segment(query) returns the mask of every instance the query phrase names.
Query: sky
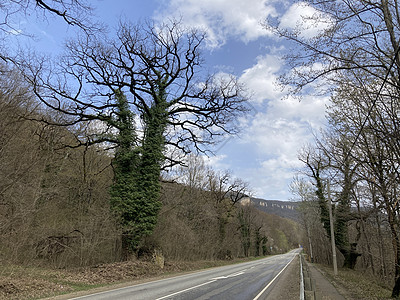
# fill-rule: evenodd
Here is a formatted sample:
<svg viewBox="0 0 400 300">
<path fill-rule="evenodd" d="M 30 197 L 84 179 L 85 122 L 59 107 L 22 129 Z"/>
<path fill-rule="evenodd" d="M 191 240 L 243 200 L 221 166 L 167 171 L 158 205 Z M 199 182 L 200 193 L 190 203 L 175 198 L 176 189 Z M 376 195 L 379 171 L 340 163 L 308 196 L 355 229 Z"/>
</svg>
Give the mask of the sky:
<svg viewBox="0 0 400 300">
<path fill-rule="evenodd" d="M 297 171 L 302 165 L 297 158 L 299 150 L 308 143 L 312 143 L 314 139 L 313 134 L 317 133 L 325 123 L 325 108 L 330 99 L 307 96 L 300 101 L 286 95 L 276 85 L 278 76 L 284 72 L 289 72 L 281 55 L 294 46 L 280 39 L 267 30 L 262 24 L 268 18 L 278 19 L 282 27 L 291 28 L 298 27 L 303 16 L 309 16 L 315 13 L 310 6 L 299 4 L 294 4 L 290 1 L 268 0 L 150 0 L 146 1 L 132 0 L 94 0 L 89 2 L 95 7 L 94 16 L 110 26 L 110 31 L 116 28 L 120 17 L 135 22 L 149 18 L 159 22 L 171 17 L 182 18 L 183 24 L 204 29 L 208 33 L 204 55 L 206 66 L 212 71 L 230 73 L 236 76 L 253 93 L 248 103 L 250 110 L 247 117 L 240 122 L 241 133 L 237 136 L 228 137 L 214 149 L 215 155 L 208 158 L 208 162 L 214 169 L 231 171 L 233 175 L 249 183 L 253 196 L 273 200 L 289 200 L 293 198 L 288 187 Z M 65 38 L 73 36 L 74 32 L 59 20 L 50 18 L 43 22 L 36 17 L 24 20 L 15 25 L 17 35 L 26 30 L 36 37 L 29 40 L 30 46 L 41 51 L 48 52 L 54 55 L 62 51 Z M 304 36 L 314 36 L 318 30 L 318 24 L 307 24 L 301 31 Z"/>
</svg>

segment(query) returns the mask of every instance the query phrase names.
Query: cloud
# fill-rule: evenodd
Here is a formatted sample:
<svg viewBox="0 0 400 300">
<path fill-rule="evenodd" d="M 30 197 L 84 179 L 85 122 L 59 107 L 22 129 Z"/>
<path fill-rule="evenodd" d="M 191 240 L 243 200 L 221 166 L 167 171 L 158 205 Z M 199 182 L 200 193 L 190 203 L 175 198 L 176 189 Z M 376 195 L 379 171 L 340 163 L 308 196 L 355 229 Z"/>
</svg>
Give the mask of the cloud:
<svg viewBox="0 0 400 300">
<path fill-rule="evenodd" d="M 258 112 L 250 118 L 243 124 L 246 128 L 243 136 L 244 142 L 257 145 L 259 151 L 269 155 L 280 155 L 283 153 L 288 157 L 292 157 L 293 150 L 302 146 L 306 140 L 309 140 L 311 136 L 311 131 L 317 131 L 325 124 L 325 109 L 329 101 L 329 97 L 322 97 L 304 96 L 301 102 L 293 97 L 287 97 L 283 98 L 283 94 L 275 85 L 277 77 L 283 63 L 278 56 L 268 54 L 268 55 L 257 57 L 255 65 L 251 68 L 244 70 L 240 79 L 253 92 L 253 96 L 252 100 Z"/>
<path fill-rule="evenodd" d="M 293 171 L 292 162 L 288 160 L 285 160 L 285 157 L 276 157 L 260 162 L 259 167 L 244 170 L 241 174 L 247 181 L 251 182 L 251 191 L 253 192 L 253 196 L 271 200 L 289 200 L 290 196 L 288 193 L 288 187 L 293 177 Z"/>
<path fill-rule="evenodd" d="M 203 156 L 205 164 L 212 168 L 212 169 L 219 170 L 228 170 L 230 166 L 223 161 L 228 157 L 224 154 L 220 154 L 222 155 L 208 156 Z"/>
<path fill-rule="evenodd" d="M 281 100 L 277 99 L 269 101 L 264 112 L 259 112 L 248 121 L 248 127 L 243 137 L 245 142 L 257 145 L 261 152 L 271 155 L 279 155 L 283 153 L 288 157 L 293 157 L 293 152 L 312 137 L 311 130 L 316 131 L 324 125 L 325 119 L 325 108 L 329 100 L 327 97 L 310 97 L 301 101 L 291 98 Z"/>
<path fill-rule="evenodd" d="M 270 113 L 259 113 L 252 122 L 247 130 L 247 134 L 244 137 L 245 142 L 256 146 L 259 153 L 271 156 L 278 156 L 285 153 L 289 158 L 297 147 L 308 133 L 308 128 L 302 123 L 297 122 L 280 117 L 273 117 Z"/>
<path fill-rule="evenodd" d="M 307 143 L 313 141 L 313 131 L 316 132 L 325 124 L 325 108 L 330 98 L 323 98 L 309 97 L 300 102 L 298 100 L 290 98 L 283 100 L 278 99 L 270 100 L 262 111 L 248 119 L 242 138 L 241 143 L 253 149 L 254 155 L 249 160 L 257 156 L 259 161 L 258 166 L 242 172 L 248 181 L 252 183 L 256 195 L 264 198 L 285 200 L 289 199 L 288 191 L 288 187 L 297 169 L 303 166 L 298 159 L 298 152 L 301 147 Z"/>
<path fill-rule="evenodd" d="M 329 102 L 329 97 L 323 97 L 306 96 L 300 101 L 296 98 L 290 97 L 280 100 L 270 101 L 268 111 L 270 116 L 278 115 L 282 118 L 287 120 L 291 120 L 297 124 L 305 125 L 311 129 L 316 130 L 323 126 L 325 122 L 325 109 Z"/>
<path fill-rule="evenodd" d="M 333 20 L 326 15 L 320 12 L 305 2 L 297 2 L 292 5 L 283 15 L 280 20 L 280 27 L 293 30 L 301 36 L 305 38 L 311 38 L 315 37 L 322 32 L 328 28 L 333 25 Z"/>
<path fill-rule="evenodd" d="M 155 16 L 155 19 L 160 20 L 173 17 L 178 18 L 182 18 L 183 24 L 193 27 L 199 27 L 205 30 L 208 35 L 208 46 L 214 48 L 223 45 L 229 38 L 233 37 L 238 38 L 246 43 L 257 39 L 262 36 L 266 36 L 271 34 L 260 24 L 269 16 L 277 16 L 275 8 L 271 5 L 269 0 L 204 0 L 200 1 L 196 0 L 171 0 L 166 7 L 161 7 Z"/>
<path fill-rule="evenodd" d="M 240 78 L 240 81 L 244 83 L 249 90 L 253 93 L 252 101 L 259 104 L 268 99 L 275 99 L 283 97 L 281 93 L 276 85 L 277 79 L 277 74 L 281 67 L 282 62 L 278 56 L 272 55 L 266 55 L 264 56 L 260 56 L 256 58 L 257 62 L 254 66 L 243 71 L 243 73 Z"/>
</svg>

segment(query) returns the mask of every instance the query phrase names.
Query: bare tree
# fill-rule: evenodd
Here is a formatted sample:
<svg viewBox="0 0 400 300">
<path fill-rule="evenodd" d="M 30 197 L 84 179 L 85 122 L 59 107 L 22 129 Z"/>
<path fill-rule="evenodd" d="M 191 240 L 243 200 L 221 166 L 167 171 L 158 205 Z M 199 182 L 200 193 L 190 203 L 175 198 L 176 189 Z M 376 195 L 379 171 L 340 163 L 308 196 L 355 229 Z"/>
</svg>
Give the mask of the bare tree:
<svg viewBox="0 0 400 300">
<path fill-rule="evenodd" d="M 179 22 L 172 21 L 159 25 L 151 22 L 135 25 L 122 23 L 115 39 L 102 36 L 84 35 L 79 39 L 68 43 L 68 52 L 54 69 L 46 69 L 45 61 L 39 61 L 35 64 L 18 63 L 33 88 L 34 92 L 44 105 L 62 114 L 65 118 L 62 125 L 69 126 L 85 123 L 103 130 L 90 136 L 82 137 L 75 146 L 107 142 L 112 146 L 117 147 L 116 156 L 114 160 L 117 190 L 112 189 L 113 202 L 123 220 L 125 235 L 133 239 L 131 244 L 135 250 L 142 235 L 150 233 L 155 224 L 160 206 L 159 199 L 159 178 L 161 169 L 183 163 L 182 156 L 192 151 L 205 152 L 224 135 L 236 133 L 239 129 L 231 122 L 246 111 L 244 90 L 234 77 L 229 75 L 207 76 L 201 69 L 202 62 L 200 51 L 204 36 L 201 32 L 183 28 Z M 119 195 L 131 195 L 126 198 Z"/>
<path fill-rule="evenodd" d="M 398 179 L 398 159 L 397 155 L 398 135 L 395 131 L 398 126 L 396 109 L 400 93 L 400 51 L 398 34 L 400 26 L 399 4 L 397 0 L 379 1 L 315 1 L 311 0 L 300 3 L 315 11 L 313 15 L 303 18 L 303 24 L 299 24 L 299 28 L 283 28 L 278 22 L 270 21 L 267 26 L 281 36 L 293 42 L 297 46 L 286 57 L 292 71 L 281 77 L 282 83 L 290 85 L 295 94 L 309 93 L 312 89 L 332 95 L 337 99 L 333 105 L 337 105 L 335 121 L 347 136 L 343 141 L 350 142 L 341 162 L 345 164 L 349 158 L 356 164 L 374 165 L 375 183 L 379 183 L 382 197 L 391 228 L 395 256 L 398 262 L 399 244 L 397 216 L 398 211 L 397 202 L 389 199 L 397 199 L 396 183 Z M 399 264 L 395 261 L 395 284 L 392 295 L 397 298 L 400 293 L 400 273 Z M 308 37 L 301 29 L 313 23 L 322 25 L 318 33 Z"/>
<path fill-rule="evenodd" d="M 298 24 L 300 28 L 285 28 L 272 19 L 266 26 L 282 37 L 294 42 L 295 46 L 286 57 L 288 64 L 293 70 L 281 77 L 282 83 L 292 85 L 294 93 L 298 93 L 304 90 L 307 94 L 311 89 L 303 90 L 311 84 L 315 87 L 319 84 L 323 90 L 330 92 L 335 88 L 337 83 L 344 82 L 349 79 L 364 80 L 369 77 L 369 82 L 375 81 L 380 83 L 384 82 L 397 89 L 400 85 L 399 78 L 400 66 L 398 30 L 400 26 L 399 19 L 398 0 L 376 2 L 363 0 L 355 1 L 320 1 L 308 0 L 300 4 L 313 9 L 315 13 L 310 17 L 303 16 L 303 24 Z M 301 28 L 306 28 L 312 24 L 320 24 L 319 32 L 311 36 L 305 35 Z"/>
<path fill-rule="evenodd" d="M 8 1 L 3 1 L 0 5 L 0 58 L 4 61 L 14 61 L 15 57 L 22 56 L 18 49 L 13 49 L 10 45 L 16 46 L 16 40 L 18 40 L 18 36 L 31 37 L 35 37 L 30 28 L 21 27 L 22 21 L 29 17 L 33 18 L 36 14 L 37 19 L 42 21 L 45 20 L 50 21 L 51 17 L 60 18 L 69 26 L 73 26 L 84 32 L 89 33 L 101 28 L 100 24 L 96 24 L 92 20 L 92 13 L 93 9 L 86 0 L 12 0 Z"/>
<path fill-rule="evenodd" d="M 232 120 L 247 110 L 245 103 L 246 99 L 243 88 L 233 76 L 219 74 L 210 77 L 202 70 L 201 45 L 205 36 L 200 32 L 182 27 L 178 22 L 173 21 L 159 26 L 151 22 L 135 25 L 121 24 L 116 40 L 105 37 L 83 36 L 78 40 L 69 42 L 67 54 L 58 64 L 57 68 L 50 71 L 44 60 L 25 68 L 24 72 L 32 85 L 38 98 L 50 108 L 64 113 L 66 117 L 65 124 L 72 125 L 82 122 L 96 120 L 103 121 L 105 125 L 116 114 L 115 91 L 120 90 L 126 95 L 130 108 L 143 124 L 137 124 L 140 131 L 151 120 L 156 110 L 160 110 L 167 123 L 163 133 L 166 145 L 172 147 L 170 153 L 177 149 L 186 154 L 190 152 L 192 147 L 201 152 L 207 151 L 203 146 L 211 145 L 217 142 L 219 137 L 237 132 L 238 128 L 233 126 Z M 115 142 L 104 135 L 87 138 L 83 143 L 93 143 L 101 141 Z M 180 162 L 169 156 L 169 163 L 173 165 Z"/>
<path fill-rule="evenodd" d="M 90 25 L 89 18 L 92 8 L 85 0 L 11 0 L 0 4 L 0 30 L 4 33 L 11 33 L 19 31 L 21 29 L 15 27 L 15 19 L 25 15 L 29 15 L 33 13 L 36 13 L 38 17 L 53 15 L 60 17 L 68 24 L 77 26 L 87 30 Z"/>
</svg>

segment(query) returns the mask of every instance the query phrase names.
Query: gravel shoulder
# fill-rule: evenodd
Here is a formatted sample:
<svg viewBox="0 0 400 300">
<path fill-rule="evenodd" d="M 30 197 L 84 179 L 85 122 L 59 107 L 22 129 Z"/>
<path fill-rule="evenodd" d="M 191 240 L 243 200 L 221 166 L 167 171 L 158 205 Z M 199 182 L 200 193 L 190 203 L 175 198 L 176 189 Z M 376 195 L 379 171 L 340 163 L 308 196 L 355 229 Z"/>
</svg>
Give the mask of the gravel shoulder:
<svg viewBox="0 0 400 300">
<path fill-rule="evenodd" d="M 296 256 L 287 268 L 281 273 L 277 279 L 270 288 L 270 292 L 266 296 L 264 299 L 273 300 L 295 300 L 293 299 L 299 300 L 300 294 L 300 273 L 299 256 Z"/>
</svg>

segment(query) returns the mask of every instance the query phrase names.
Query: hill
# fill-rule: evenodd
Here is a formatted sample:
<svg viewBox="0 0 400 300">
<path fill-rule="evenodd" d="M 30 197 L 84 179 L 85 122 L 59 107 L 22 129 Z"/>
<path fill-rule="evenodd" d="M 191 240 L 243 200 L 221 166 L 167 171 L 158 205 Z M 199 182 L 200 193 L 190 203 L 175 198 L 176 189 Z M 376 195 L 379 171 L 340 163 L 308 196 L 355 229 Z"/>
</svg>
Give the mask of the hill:
<svg viewBox="0 0 400 300">
<path fill-rule="evenodd" d="M 287 201 L 271 200 L 267 200 L 259 198 L 255 198 L 251 197 L 250 200 L 253 205 L 258 209 L 262 211 L 267 213 L 276 215 L 296 221 L 300 220 L 299 219 L 299 213 L 297 209 L 299 205 L 299 202 Z"/>
</svg>

